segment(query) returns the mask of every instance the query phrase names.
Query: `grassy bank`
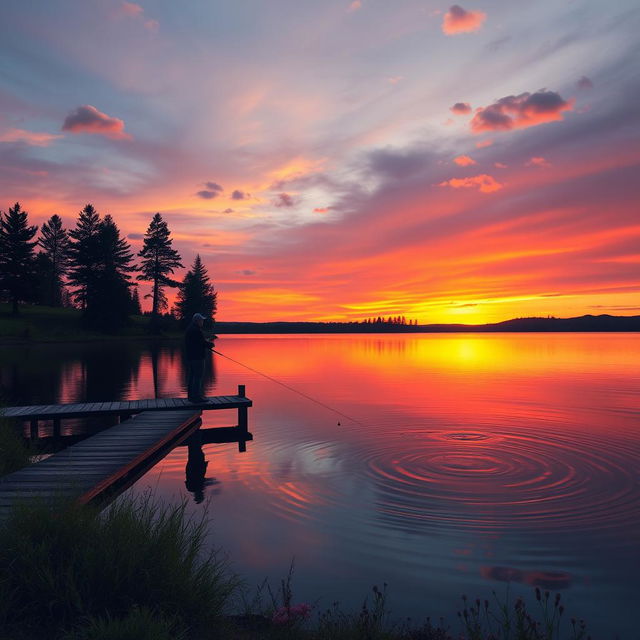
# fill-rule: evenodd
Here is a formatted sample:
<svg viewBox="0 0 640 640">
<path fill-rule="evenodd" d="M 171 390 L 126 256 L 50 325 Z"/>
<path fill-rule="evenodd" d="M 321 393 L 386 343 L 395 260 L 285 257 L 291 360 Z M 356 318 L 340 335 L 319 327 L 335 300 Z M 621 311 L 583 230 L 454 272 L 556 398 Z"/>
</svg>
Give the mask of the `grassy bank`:
<svg viewBox="0 0 640 640">
<path fill-rule="evenodd" d="M 82 324 L 82 313 L 76 309 L 28 305 L 21 306 L 19 315 L 15 316 L 11 314 L 10 304 L 0 304 L 0 343 L 6 344 L 32 342 L 89 342 L 128 338 L 133 339 L 145 339 L 150 337 L 148 327 L 150 318 L 142 316 L 131 316 L 130 324 L 113 334 L 106 334 L 102 332 L 86 329 Z M 162 337 L 171 339 L 181 337 L 182 333 L 175 329 L 162 332 Z"/>
<path fill-rule="evenodd" d="M 278 640 L 537 640 L 586 639 L 584 626 L 566 619 L 559 598 L 537 592 L 539 608 L 532 616 L 520 599 L 514 603 L 464 602 L 455 624 L 424 622 L 420 624 L 390 621 L 385 589 L 375 588 L 357 612 L 344 612 L 337 603 L 325 611 L 294 600 L 290 574 L 274 592 L 266 586 L 250 599 L 226 564 L 205 545 L 207 522 L 187 518 L 184 504 L 166 507 L 148 496 L 136 499 L 121 499 L 102 513 L 69 505 L 33 505 L 17 508 L 12 517 L 0 526 L 0 640 L 33 640 L 46 637 L 55 640 L 209 640 L 228 638 Z"/>
</svg>

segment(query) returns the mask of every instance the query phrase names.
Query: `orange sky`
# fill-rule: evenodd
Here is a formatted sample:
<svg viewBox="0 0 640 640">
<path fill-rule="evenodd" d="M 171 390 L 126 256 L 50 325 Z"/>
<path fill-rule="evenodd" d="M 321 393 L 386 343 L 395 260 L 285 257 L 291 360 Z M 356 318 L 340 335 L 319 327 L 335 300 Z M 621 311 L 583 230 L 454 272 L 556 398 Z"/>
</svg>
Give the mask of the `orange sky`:
<svg viewBox="0 0 640 640">
<path fill-rule="evenodd" d="M 135 248 L 156 210 L 166 219 L 186 266 L 200 252 L 219 294 L 219 320 L 356 320 L 379 315 L 403 315 L 424 322 L 478 323 L 528 315 L 637 314 L 640 309 L 639 129 L 637 104 L 640 88 L 632 62 L 638 14 L 626 0 L 604 11 L 596 0 L 577 5 L 543 1 L 531 6 L 506 7 L 489 2 L 463 8 L 409 0 L 398 5 L 332 2 L 311 6 L 280 0 L 273 12 L 261 7 L 151 5 L 102 0 L 93 4 L 70 2 L 54 9 L 46 3 L 11 6 L 0 28 L 0 48 L 8 63 L 0 73 L 0 209 L 19 201 L 37 224 L 57 212 L 69 228 L 87 201 L 114 217 Z"/>
</svg>

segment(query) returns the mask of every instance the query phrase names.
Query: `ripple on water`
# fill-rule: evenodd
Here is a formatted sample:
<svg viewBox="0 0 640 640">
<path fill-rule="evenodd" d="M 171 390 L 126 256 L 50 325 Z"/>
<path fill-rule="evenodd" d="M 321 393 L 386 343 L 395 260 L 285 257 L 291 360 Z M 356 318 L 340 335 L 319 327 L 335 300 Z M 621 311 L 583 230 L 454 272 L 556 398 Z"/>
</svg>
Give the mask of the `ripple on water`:
<svg viewBox="0 0 640 640">
<path fill-rule="evenodd" d="M 543 527 L 547 530 L 574 529 L 578 526 L 601 530 L 618 529 L 639 522 L 640 507 L 635 497 L 637 468 L 636 456 L 621 444 L 583 433 L 574 440 L 566 434 L 541 433 L 537 434 L 424 431 L 401 443 L 394 443 L 394 449 L 372 449 L 363 460 L 365 474 L 375 486 L 378 511 L 385 523 L 405 529 L 409 526 L 419 529 L 444 526 L 497 531 L 510 526 Z"/>
</svg>

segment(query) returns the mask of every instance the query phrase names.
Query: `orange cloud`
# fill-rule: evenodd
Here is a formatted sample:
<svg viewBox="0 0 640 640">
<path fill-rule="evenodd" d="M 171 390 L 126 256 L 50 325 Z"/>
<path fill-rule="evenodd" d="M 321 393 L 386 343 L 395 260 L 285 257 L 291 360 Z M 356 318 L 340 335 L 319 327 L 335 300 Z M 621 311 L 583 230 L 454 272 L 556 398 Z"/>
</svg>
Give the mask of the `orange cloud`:
<svg viewBox="0 0 640 640">
<path fill-rule="evenodd" d="M 315 213 L 327 213 L 329 209 L 328 207 L 317 207 L 319 208 L 314 208 L 313 211 Z"/>
<path fill-rule="evenodd" d="M 468 166 L 477 164 L 475 160 L 474 160 L 470 157 L 466 155 L 462 155 L 455 158 L 454 158 L 453 162 L 459 166 Z"/>
<path fill-rule="evenodd" d="M 106 137 L 114 139 L 131 139 L 131 135 L 124 131 L 124 121 L 120 119 L 109 116 L 91 105 L 82 105 L 68 115 L 63 123 L 62 130 L 74 133 L 87 133 L 103 135 Z"/>
<path fill-rule="evenodd" d="M 120 10 L 124 15 L 133 16 L 133 17 L 142 15 L 143 11 L 143 7 L 137 4 L 129 2 L 122 2 Z"/>
<path fill-rule="evenodd" d="M 33 132 L 21 129 L 11 128 L 0 134 L 0 142 L 23 142 L 32 146 L 47 146 L 54 140 L 62 137 L 61 135 Z"/>
<path fill-rule="evenodd" d="M 503 163 L 499 162 L 494 162 L 494 166 L 497 168 L 502 169 L 506 169 L 507 167 L 507 165 Z"/>
<path fill-rule="evenodd" d="M 497 191 L 503 188 L 502 184 L 497 182 L 492 176 L 485 174 L 480 174 L 480 175 L 464 178 L 454 178 L 443 182 L 437 185 L 443 187 L 448 186 L 455 189 L 464 188 L 477 188 L 484 193 L 488 193 Z"/>
<path fill-rule="evenodd" d="M 564 100 L 558 93 L 544 89 L 533 93 L 526 92 L 516 96 L 507 96 L 484 108 L 478 108 L 470 124 L 473 133 L 480 133 L 485 131 L 508 130 L 519 128 L 525 128 L 553 121 L 563 120 L 562 112 L 573 109 L 574 100 Z"/>
<path fill-rule="evenodd" d="M 349 6 L 348 11 L 351 12 L 356 11 L 362 8 L 362 1 L 360 0 L 354 0 Z"/>
<path fill-rule="evenodd" d="M 544 157 L 532 157 L 526 164 L 526 166 L 543 167 L 550 167 L 551 163 L 547 161 Z"/>
<path fill-rule="evenodd" d="M 468 11 L 457 5 L 453 5 L 444 16 L 442 26 L 442 31 L 447 35 L 454 35 L 462 33 L 474 32 L 480 29 L 487 16 L 484 12 L 478 11 Z"/>
<path fill-rule="evenodd" d="M 476 148 L 485 148 L 490 146 L 494 143 L 492 139 L 488 139 L 486 140 L 480 141 L 475 144 Z"/>
</svg>

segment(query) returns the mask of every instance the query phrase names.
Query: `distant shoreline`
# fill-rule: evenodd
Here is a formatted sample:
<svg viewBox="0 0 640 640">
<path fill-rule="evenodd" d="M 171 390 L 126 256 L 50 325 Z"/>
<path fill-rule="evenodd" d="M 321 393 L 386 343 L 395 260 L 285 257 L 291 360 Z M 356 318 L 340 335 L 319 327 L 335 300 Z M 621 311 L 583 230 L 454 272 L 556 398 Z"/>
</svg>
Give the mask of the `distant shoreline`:
<svg viewBox="0 0 640 640">
<path fill-rule="evenodd" d="M 218 335 L 260 334 L 264 335 L 329 334 L 359 334 L 491 333 L 640 332 L 640 316 L 614 316 L 605 314 L 596 316 L 588 315 L 572 318 L 521 318 L 481 325 L 451 324 L 435 324 L 411 325 L 380 323 L 340 322 L 215 322 L 212 331 Z M 105 334 L 84 329 L 81 322 L 81 314 L 78 310 L 47 307 L 25 306 L 18 317 L 10 315 L 7 305 L 0 305 L 0 345 L 38 344 L 47 343 L 85 343 L 127 341 L 177 341 L 182 339 L 182 332 L 175 321 L 168 324 L 163 333 L 156 335 L 148 333 L 148 316 L 133 316 L 129 325 L 122 332 L 115 334 Z"/>
<path fill-rule="evenodd" d="M 640 332 L 640 316 L 613 316 L 605 314 L 599 316 L 588 315 L 572 318 L 519 318 L 496 323 L 477 325 L 452 324 L 404 325 L 380 323 L 367 324 L 357 323 L 323 322 L 273 322 L 259 323 L 237 322 L 215 322 L 215 334 L 288 334 L 311 333 L 351 333 L 355 334 L 404 333 L 484 333 L 585 332 Z"/>
</svg>

